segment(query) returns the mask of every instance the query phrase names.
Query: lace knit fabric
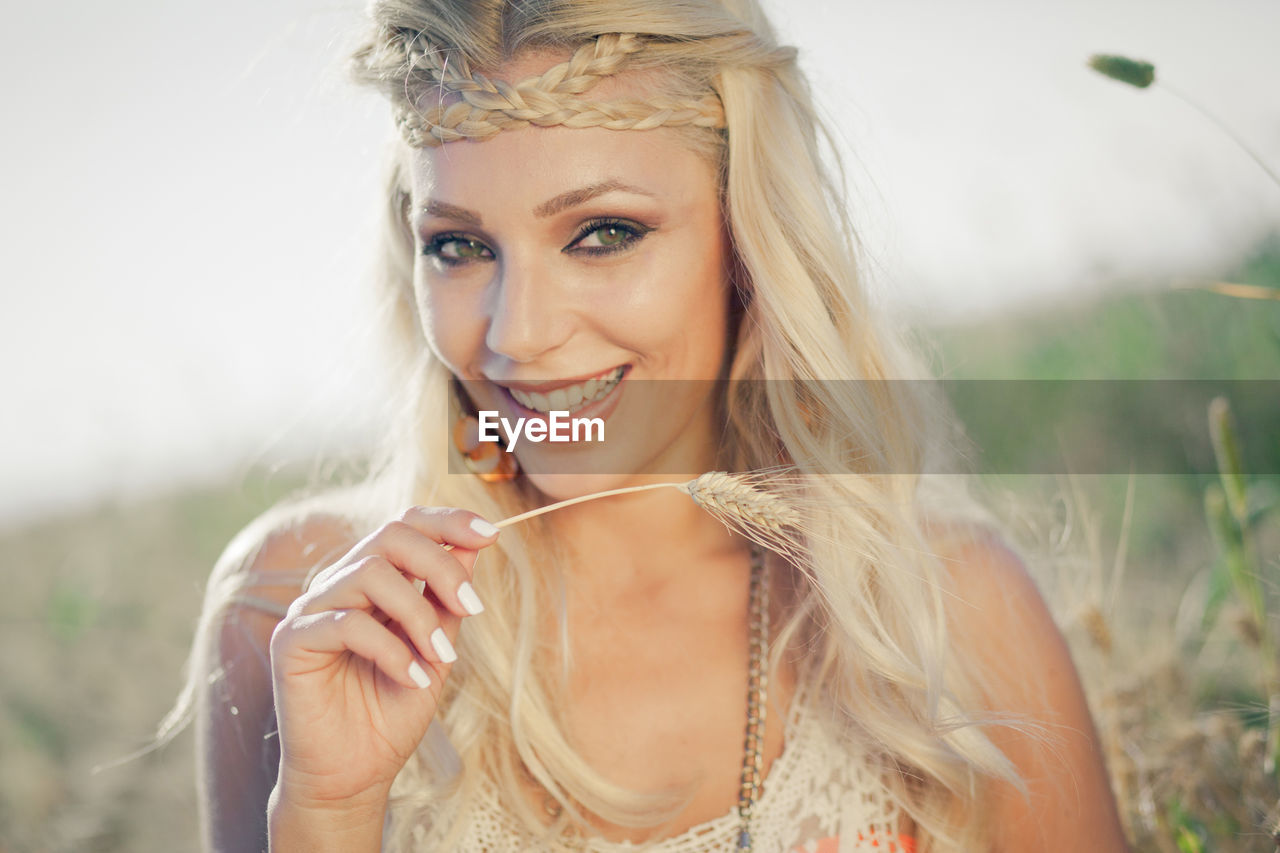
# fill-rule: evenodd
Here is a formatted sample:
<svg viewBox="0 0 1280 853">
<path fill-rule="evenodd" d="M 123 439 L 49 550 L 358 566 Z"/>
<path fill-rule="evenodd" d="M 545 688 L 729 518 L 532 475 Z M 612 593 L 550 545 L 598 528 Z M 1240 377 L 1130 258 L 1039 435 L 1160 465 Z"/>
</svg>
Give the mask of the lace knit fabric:
<svg viewBox="0 0 1280 853">
<path fill-rule="evenodd" d="M 910 842 L 897 840 L 898 810 L 871 766 L 836 740 L 818 716 L 819 712 L 804 689 L 797 691 L 785 726 L 784 749 L 769 769 L 752 823 L 753 848 L 762 853 L 843 853 L 875 849 L 879 853 L 910 853 Z M 739 823 L 736 807 L 718 818 L 697 825 L 675 837 L 649 843 L 611 842 L 600 839 L 585 839 L 573 848 L 537 846 L 524 836 L 512 817 L 501 808 L 495 790 L 485 787 L 481 801 L 470 817 L 465 836 L 457 849 L 479 853 L 510 853 L 572 849 L 603 853 L 733 853 L 737 850 Z M 439 850 L 440 835 L 425 826 L 417 827 L 415 850 Z"/>
</svg>

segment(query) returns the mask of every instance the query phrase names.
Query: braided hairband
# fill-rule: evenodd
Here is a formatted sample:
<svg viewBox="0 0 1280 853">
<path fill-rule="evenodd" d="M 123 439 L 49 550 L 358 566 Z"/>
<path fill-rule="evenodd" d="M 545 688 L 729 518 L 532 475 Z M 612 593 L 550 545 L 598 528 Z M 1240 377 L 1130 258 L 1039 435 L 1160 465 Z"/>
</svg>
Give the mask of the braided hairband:
<svg viewBox="0 0 1280 853">
<path fill-rule="evenodd" d="M 442 50 L 406 44 L 406 57 L 410 74 L 422 75 L 441 90 L 458 94 L 462 99 L 449 105 L 438 104 L 421 113 L 411 105 L 396 109 L 396 123 L 407 144 L 414 147 L 434 146 L 461 139 L 486 139 L 503 130 L 530 126 L 601 127 L 614 130 L 649 129 L 665 126 L 725 127 L 724 111 L 720 99 L 712 92 L 697 100 L 679 100 L 657 95 L 645 101 L 592 102 L 577 97 L 602 78 L 619 72 L 630 55 L 642 49 L 644 43 L 634 34 L 607 33 L 581 46 L 570 59 L 536 76 L 512 84 L 471 71 L 465 60 L 450 62 Z"/>
</svg>

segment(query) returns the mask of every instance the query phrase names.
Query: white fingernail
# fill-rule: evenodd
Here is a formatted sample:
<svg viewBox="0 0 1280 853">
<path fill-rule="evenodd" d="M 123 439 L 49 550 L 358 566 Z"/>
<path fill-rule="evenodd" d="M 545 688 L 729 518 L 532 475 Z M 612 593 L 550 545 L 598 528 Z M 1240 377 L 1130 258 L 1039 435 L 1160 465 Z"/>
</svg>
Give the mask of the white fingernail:
<svg viewBox="0 0 1280 853">
<path fill-rule="evenodd" d="M 475 518 L 470 523 L 470 528 L 477 533 L 486 537 L 491 537 L 496 535 L 501 531 L 498 527 L 491 523 L 481 518 Z"/>
<path fill-rule="evenodd" d="M 431 682 L 429 677 L 424 669 L 417 661 L 413 661 L 410 665 L 408 671 L 409 676 L 419 688 L 427 688 Z"/>
<path fill-rule="evenodd" d="M 451 663 L 457 659 L 457 655 L 453 647 L 442 628 L 437 628 L 432 633 L 430 637 L 431 643 L 437 654 L 444 663 Z"/>
<path fill-rule="evenodd" d="M 471 615 L 476 615 L 484 611 L 484 607 L 478 596 L 469 582 L 464 581 L 457 590 L 457 596 L 464 609 Z"/>
</svg>

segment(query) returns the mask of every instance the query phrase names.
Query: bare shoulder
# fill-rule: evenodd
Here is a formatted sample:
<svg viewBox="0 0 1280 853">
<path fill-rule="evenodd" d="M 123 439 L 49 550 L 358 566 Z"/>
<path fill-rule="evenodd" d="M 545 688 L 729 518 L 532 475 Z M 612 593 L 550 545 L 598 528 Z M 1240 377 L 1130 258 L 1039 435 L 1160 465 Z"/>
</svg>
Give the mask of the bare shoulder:
<svg viewBox="0 0 1280 853">
<path fill-rule="evenodd" d="M 1053 725 L 1051 719 L 1066 707 L 1078 712 L 1066 722 L 1077 727 L 1088 720 L 1088 709 L 1073 700 L 1081 685 L 1068 646 L 1022 557 L 994 530 L 984 527 L 949 528 L 931 540 L 943 567 L 944 603 L 951 643 L 966 656 L 980 662 L 985 676 L 982 690 L 988 710 L 1028 714 L 1036 723 Z"/>
<path fill-rule="evenodd" d="M 948 596 L 948 613 L 953 628 L 979 649 L 993 651 L 1006 648 L 1014 638 L 1066 648 L 1051 615 L 1023 559 L 994 529 L 978 526 L 952 527 L 938 532 L 931 541 L 943 567 Z"/>
<path fill-rule="evenodd" d="M 195 708 L 200 819 L 205 849 L 264 849 L 266 842 L 266 803 L 275 781 L 278 752 L 269 647 L 271 635 L 289 605 L 302 591 L 302 580 L 312 568 L 330 565 L 351 549 L 359 538 L 352 524 L 340 514 L 282 505 L 254 519 L 228 544 L 211 575 L 193 657 L 192 684 L 197 685 Z"/>
<path fill-rule="evenodd" d="M 276 507 L 254 519 L 228 544 L 212 573 L 209 590 L 210 595 L 229 594 L 242 602 L 274 603 L 282 612 L 302 590 L 302 581 L 311 570 L 333 563 L 356 544 L 361 536 L 351 520 L 333 511 L 303 507 Z"/>
<path fill-rule="evenodd" d="M 254 519 L 231 541 L 213 569 L 206 592 L 201 632 L 207 645 L 203 665 L 212 673 L 219 673 L 228 688 L 247 681 L 254 692 L 260 692 L 266 676 L 269 643 L 272 633 L 290 605 L 302 592 L 305 579 L 311 571 L 334 563 L 359 541 L 352 524 L 339 514 L 291 506 L 278 506 Z"/>
<path fill-rule="evenodd" d="M 1069 647 L 1023 560 L 994 529 L 974 526 L 936 531 L 931 540 L 944 568 L 948 629 L 957 652 L 976 659 L 986 676 L 982 688 L 987 711 L 1011 715 L 1028 724 L 1025 728 L 992 726 L 986 732 L 1016 767 L 1027 785 L 1027 797 L 1004 783 L 993 792 L 998 836 L 997 851 L 1068 849 L 1114 851 L 1127 850 L 1103 757 L 1103 752 Z"/>
</svg>

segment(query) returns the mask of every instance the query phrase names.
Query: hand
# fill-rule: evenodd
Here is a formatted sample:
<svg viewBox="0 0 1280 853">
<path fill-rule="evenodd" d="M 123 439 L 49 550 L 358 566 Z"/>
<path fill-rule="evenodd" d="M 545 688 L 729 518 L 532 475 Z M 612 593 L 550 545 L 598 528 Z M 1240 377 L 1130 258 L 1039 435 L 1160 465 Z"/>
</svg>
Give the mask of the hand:
<svg viewBox="0 0 1280 853">
<path fill-rule="evenodd" d="M 380 528 L 315 578 L 308 591 L 296 600 L 271 637 L 270 652 L 282 760 L 272 805 L 342 812 L 345 803 L 364 807 L 386 798 L 392 782 L 420 742 L 436 710 L 437 699 L 456 655 L 451 648 L 463 618 L 483 609 L 469 583 L 479 549 L 496 542 L 496 530 L 476 514 L 457 509 L 414 507 Z"/>
</svg>

